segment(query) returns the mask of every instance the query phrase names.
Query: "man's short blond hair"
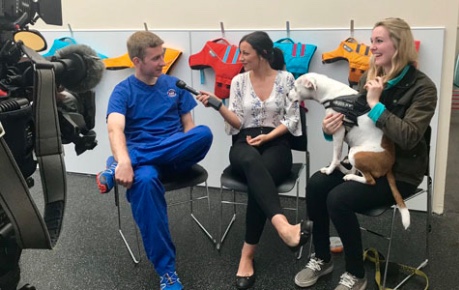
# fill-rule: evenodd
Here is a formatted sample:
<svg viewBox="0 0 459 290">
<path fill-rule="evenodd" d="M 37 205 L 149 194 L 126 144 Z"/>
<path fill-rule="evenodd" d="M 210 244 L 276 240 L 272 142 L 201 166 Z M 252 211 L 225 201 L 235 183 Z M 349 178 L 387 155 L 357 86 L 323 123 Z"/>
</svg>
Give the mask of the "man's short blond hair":
<svg viewBox="0 0 459 290">
<path fill-rule="evenodd" d="M 146 48 L 154 48 L 162 45 L 164 42 L 159 36 L 151 32 L 147 31 L 139 31 L 132 34 L 129 38 L 127 42 L 127 46 L 128 54 L 131 60 L 135 57 L 139 58 L 139 59 L 143 60 L 145 56 L 145 52 Z"/>
</svg>

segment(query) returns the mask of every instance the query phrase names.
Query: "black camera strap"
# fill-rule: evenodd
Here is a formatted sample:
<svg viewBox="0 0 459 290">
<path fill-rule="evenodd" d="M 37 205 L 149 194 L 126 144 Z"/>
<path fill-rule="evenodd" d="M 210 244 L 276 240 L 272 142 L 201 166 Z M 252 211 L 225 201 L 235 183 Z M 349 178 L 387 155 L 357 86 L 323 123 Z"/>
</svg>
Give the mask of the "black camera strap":
<svg viewBox="0 0 459 290">
<path fill-rule="evenodd" d="M 35 152 L 38 161 L 45 204 L 43 220 L 30 195 L 25 181 L 5 141 L 1 137 L 0 163 L 2 167 L 0 174 L 0 203 L 7 214 L 13 227 L 18 245 L 22 248 L 51 249 L 57 241 L 62 227 L 67 187 L 65 165 L 59 127 L 56 100 L 56 86 L 55 77 L 52 65 L 39 54 L 26 46 L 22 46 L 22 50 L 33 62 L 35 66 L 34 85 L 34 102 L 36 131 Z"/>
<path fill-rule="evenodd" d="M 49 239 L 43 220 L 32 199 L 29 193 L 27 185 L 4 138 L 0 138 L 0 163 L 2 167 L 0 174 L 0 204 L 6 213 L 11 223 L 3 228 L 4 234 L 2 235 L 7 235 L 9 231 L 14 229 L 17 242 L 21 248 L 29 247 L 29 241 L 40 241 L 40 245 L 36 245 L 40 248 L 46 247 L 46 243 L 42 242 Z"/>
</svg>

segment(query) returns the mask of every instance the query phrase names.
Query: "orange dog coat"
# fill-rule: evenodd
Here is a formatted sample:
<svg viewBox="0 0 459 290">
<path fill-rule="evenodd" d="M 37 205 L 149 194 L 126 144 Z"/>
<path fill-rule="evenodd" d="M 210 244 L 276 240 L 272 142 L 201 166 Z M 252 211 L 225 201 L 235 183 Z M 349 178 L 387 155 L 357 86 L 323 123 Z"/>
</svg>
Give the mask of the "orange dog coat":
<svg viewBox="0 0 459 290">
<path fill-rule="evenodd" d="M 333 51 L 329 52 L 322 53 L 322 63 L 330 63 L 341 60 L 347 60 L 349 63 L 349 76 L 348 78 L 350 86 L 357 85 L 362 75 L 369 67 L 371 54 L 370 47 L 362 43 L 359 44 L 355 39 L 351 37 L 344 41 L 340 43 L 339 47 Z M 415 45 L 416 51 L 419 51 L 420 45 L 420 41 L 415 40 Z"/>
<path fill-rule="evenodd" d="M 125 54 L 118 57 L 103 59 L 102 61 L 105 65 L 106 69 L 111 70 L 116 70 L 120 69 L 133 68 L 134 65 L 129 57 L 128 53 Z M 183 52 L 170 48 L 164 48 L 164 60 L 166 65 L 162 68 L 162 73 L 167 74 L 171 69 L 174 64 Z"/>
<path fill-rule="evenodd" d="M 346 40 L 341 42 L 337 49 L 333 51 L 322 53 L 322 63 L 332 63 L 341 60 L 345 60 L 349 62 L 349 74 L 348 79 L 350 85 L 355 85 L 359 83 L 360 78 L 365 71 L 369 68 L 371 52 L 370 51 L 370 47 L 362 43 L 359 44 L 354 38 L 349 38 Z"/>
</svg>

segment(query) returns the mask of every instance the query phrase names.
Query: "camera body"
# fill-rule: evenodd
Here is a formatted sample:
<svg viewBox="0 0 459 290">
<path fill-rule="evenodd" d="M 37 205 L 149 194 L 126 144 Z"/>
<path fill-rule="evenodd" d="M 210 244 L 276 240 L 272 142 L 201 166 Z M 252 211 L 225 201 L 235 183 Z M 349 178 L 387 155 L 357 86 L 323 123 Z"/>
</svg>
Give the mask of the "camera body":
<svg viewBox="0 0 459 290">
<path fill-rule="evenodd" d="M 2 169 L 0 173 L 0 290 L 15 290 L 20 279 L 19 258 L 24 248 L 49 249 L 53 247 L 59 238 L 65 206 L 66 188 L 65 166 L 62 144 L 74 143 L 77 155 L 94 148 L 97 144 L 96 133 L 92 130 L 95 125 L 95 93 L 91 90 L 100 81 L 104 67 L 102 62 L 96 58 L 96 54 L 90 47 L 80 47 L 69 49 L 49 58 L 45 58 L 37 53 L 47 48 L 45 38 L 38 32 L 28 28 L 40 18 L 50 25 L 62 25 L 61 0 L 0 0 L 0 155 Z M 32 176 L 36 169 L 39 164 L 45 203 L 44 216 L 42 217 L 28 191 L 34 184 Z M 35 289 L 27 285 L 20 289 Z"/>
</svg>

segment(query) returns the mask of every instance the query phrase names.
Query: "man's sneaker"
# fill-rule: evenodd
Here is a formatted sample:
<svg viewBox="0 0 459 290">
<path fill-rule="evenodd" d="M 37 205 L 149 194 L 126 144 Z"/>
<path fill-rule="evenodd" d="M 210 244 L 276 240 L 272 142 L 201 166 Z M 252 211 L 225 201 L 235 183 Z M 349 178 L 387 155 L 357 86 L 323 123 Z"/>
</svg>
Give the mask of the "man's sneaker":
<svg viewBox="0 0 459 290">
<path fill-rule="evenodd" d="M 367 281 L 365 277 L 360 279 L 351 274 L 347 272 L 345 272 L 342 276 L 341 274 L 339 285 L 334 289 L 337 290 L 365 290 L 367 285 Z"/>
<path fill-rule="evenodd" d="M 183 288 L 179 278 L 178 277 L 176 272 L 172 272 L 174 273 L 167 273 L 161 277 L 160 282 L 160 290 L 182 290 Z"/>
<path fill-rule="evenodd" d="M 331 273 L 333 269 L 333 262 L 332 258 L 327 264 L 322 259 L 316 258 L 313 253 L 308 263 L 295 277 L 295 284 L 300 287 L 308 287 L 314 285 L 320 277 L 325 275 Z"/>
<path fill-rule="evenodd" d="M 106 169 L 103 171 L 97 174 L 96 179 L 99 190 L 101 194 L 107 193 L 114 187 L 115 183 L 115 169 L 117 165 L 117 163 L 112 155 L 107 160 L 106 165 Z"/>
</svg>

